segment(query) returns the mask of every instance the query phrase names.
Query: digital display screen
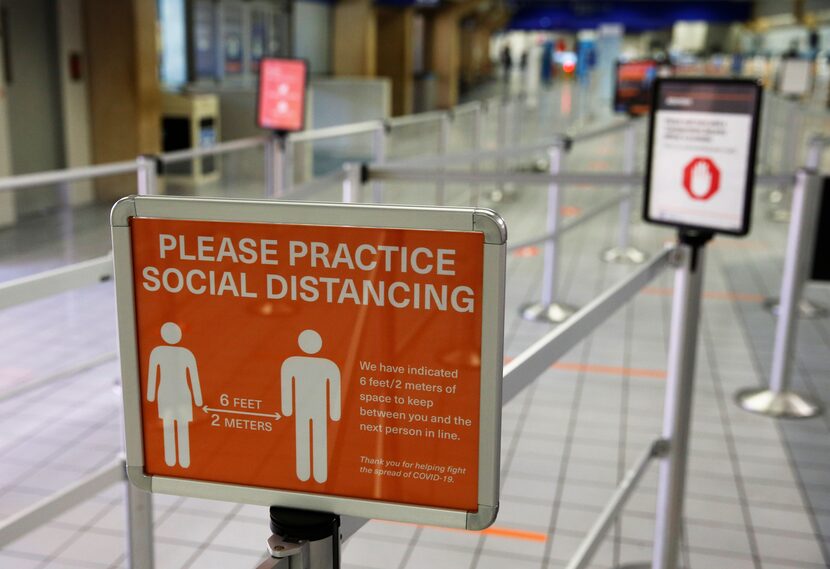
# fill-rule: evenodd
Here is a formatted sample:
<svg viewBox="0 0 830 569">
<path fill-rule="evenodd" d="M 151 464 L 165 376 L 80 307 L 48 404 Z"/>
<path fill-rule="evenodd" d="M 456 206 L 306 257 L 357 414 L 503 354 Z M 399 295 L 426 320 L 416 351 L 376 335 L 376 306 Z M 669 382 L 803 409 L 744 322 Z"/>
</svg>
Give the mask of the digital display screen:
<svg viewBox="0 0 830 569">
<path fill-rule="evenodd" d="M 277 131 L 292 132 L 302 130 L 304 123 L 307 74 L 307 66 L 305 60 L 289 59 L 263 58 L 260 63 L 260 73 L 258 99 L 258 125 L 263 128 Z"/>
<path fill-rule="evenodd" d="M 658 74 L 659 64 L 656 60 L 640 60 L 642 61 L 618 62 L 617 69 L 614 102 L 614 111 L 627 113 L 631 115 L 643 115 L 649 113 L 652 83 Z"/>
<path fill-rule="evenodd" d="M 740 235 L 748 233 L 755 160 L 761 90 L 758 83 L 751 80 L 685 79 L 658 79 L 655 85 L 655 106 L 651 114 L 649 156 L 647 166 L 644 211 L 645 220 L 661 224 Z"/>
</svg>

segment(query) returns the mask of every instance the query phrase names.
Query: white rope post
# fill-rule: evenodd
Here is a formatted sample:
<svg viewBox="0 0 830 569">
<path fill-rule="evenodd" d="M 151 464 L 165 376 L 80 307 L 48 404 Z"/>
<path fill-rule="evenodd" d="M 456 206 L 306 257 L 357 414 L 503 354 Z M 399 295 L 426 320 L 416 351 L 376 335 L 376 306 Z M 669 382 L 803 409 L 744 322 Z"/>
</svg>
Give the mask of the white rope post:
<svg viewBox="0 0 830 569">
<path fill-rule="evenodd" d="M 438 143 L 438 154 L 441 159 L 445 158 L 448 152 L 451 122 L 452 117 L 449 112 L 442 114 L 439 122 Z M 436 185 L 436 204 L 440 206 L 444 205 L 446 200 L 445 191 L 445 181 L 443 177 L 439 175 Z M 447 169 L 443 160 L 440 169 L 442 171 Z"/>
<path fill-rule="evenodd" d="M 158 161 L 156 157 L 151 155 L 142 155 L 137 158 L 137 191 L 138 195 L 150 196 L 158 194 Z"/>
<path fill-rule="evenodd" d="M 389 128 L 384 121 L 380 121 L 377 128 L 373 133 L 373 157 L 375 165 L 382 165 L 386 162 L 386 157 L 388 141 L 387 137 Z M 373 201 L 378 204 L 383 203 L 383 186 L 381 182 L 376 181 L 372 183 Z"/>
<path fill-rule="evenodd" d="M 601 257 L 603 261 L 610 263 L 633 264 L 641 264 L 648 258 L 643 251 L 631 246 L 629 237 L 630 233 L 632 203 L 631 186 L 626 185 L 620 190 L 626 197 L 620 202 L 618 222 L 618 245 L 603 251 Z M 632 174 L 635 170 L 638 139 L 637 134 L 637 123 L 630 121 L 625 130 L 623 157 L 623 169 L 626 174 Z"/>
<path fill-rule="evenodd" d="M 285 178 L 284 174 L 285 164 L 285 137 L 273 132 L 267 140 L 264 149 L 264 158 L 266 189 L 266 196 L 273 199 L 282 198 L 285 194 Z"/>
<path fill-rule="evenodd" d="M 362 183 L 362 166 L 358 163 L 348 163 L 344 165 L 345 175 L 342 185 L 342 199 L 343 203 L 356 203 L 360 201 L 360 191 Z"/>
<path fill-rule="evenodd" d="M 818 206 L 821 188 L 821 179 L 815 171 L 802 170 L 797 175 L 793 192 L 792 213 L 789 227 L 775 338 L 770 384 L 768 388 L 750 388 L 739 391 L 734 398 L 740 407 L 748 411 L 777 418 L 804 418 L 816 416 L 822 412 L 820 404 L 810 398 L 790 390 L 791 377 L 798 324 L 797 312 L 813 255 L 814 236 L 818 217 Z"/>
<path fill-rule="evenodd" d="M 541 301 L 520 306 L 520 313 L 523 319 L 551 324 L 557 324 L 563 322 L 572 316 L 576 311 L 575 307 L 558 302 L 559 254 L 558 239 L 552 238 L 546 241 L 543 254 L 543 267 Z M 548 200 L 546 212 L 546 235 L 556 234 L 560 224 L 560 208 L 561 200 L 559 182 L 551 182 L 548 187 Z M 549 173 L 554 176 L 560 173 L 563 150 L 570 142 L 566 141 L 551 147 L 548 151 L 549 159 Z"/>
</svg>

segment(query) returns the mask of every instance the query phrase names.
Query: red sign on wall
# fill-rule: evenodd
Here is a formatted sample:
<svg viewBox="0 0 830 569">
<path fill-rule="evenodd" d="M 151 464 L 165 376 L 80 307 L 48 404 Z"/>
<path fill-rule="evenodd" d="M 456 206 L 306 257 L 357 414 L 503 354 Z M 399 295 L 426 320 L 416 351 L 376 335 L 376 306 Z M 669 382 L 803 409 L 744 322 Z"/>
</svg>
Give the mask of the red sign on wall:
<svg viewBox="0 0 830 569">
<path fill-rule="evenodd" d="M 261 60 L 258 99 L 258 125 L 263 128 L 279 131 L 292 132 L 302 130 L 304 125 L 305 105 L 305 96 L 307 76 L 307 66 L 305 60 L 265 58 Z"/>
</svg>

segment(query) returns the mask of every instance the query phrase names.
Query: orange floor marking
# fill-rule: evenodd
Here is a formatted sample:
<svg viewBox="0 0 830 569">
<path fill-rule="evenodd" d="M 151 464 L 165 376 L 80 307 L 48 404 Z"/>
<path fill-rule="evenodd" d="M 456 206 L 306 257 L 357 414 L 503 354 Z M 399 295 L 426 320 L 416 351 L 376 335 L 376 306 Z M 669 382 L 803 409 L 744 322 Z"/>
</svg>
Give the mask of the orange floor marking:
<svg viewBox="0 0 830 569">
<path fill-rule="evenodd" d="M 666 372 L 662 370 L 635 368 L 630 368 L 590 364 L 584 364 L 565 362 L 557 362 L 552 368 L 565 371 L 576 371 L 614 375 L 618 375 L 635 376 L 662 379 L 666 379 Z"/>
<path fill-rule="evenodd" d="M 581 371 L 591 373 L 614 375 L 618 376 L 622 375 L 638 377 L 643 377 L 659 379 L 665 379 L 667 375 L 666 371 L 654 369 L 636 368 L 630 368 L 592 364 L 583 364 L 572 362 L 557 362 L 550 368 L 565 371 Z M 509 357 L 504 357 L 504 363 L 508 363 L 515 358 Z"/>
<path fill-rule="evenodd" d="M 567 218 L 574 217 L 582 213 L 582 208 L 575 206 L 564 206 L 560 208 L 560 213 L 562 217 Z"/>
<path fill-rule="evenodd" d="M 513 251 L 512 255 L 516 257 L 527 258 L 537 256 L 539 255 L 540 251 L 539 247 L 535 246 L 526 246 Z"/>
<path fill-rule="evenodd" d="M 543 533 L 497 527 L 491 527 L 479 532 L 484 534 L 512 539 L 540 542 L 547 542 L 547 535 Z"/>
<path fill-rule="evenodd" d="M 737 301 L 742 302 L 762 302 L 765 298 L 763 295 L 751 293 L 734 293 L 722 291 L 705 291 L 703 294 L 704 299 Z M 655 296 L 670 296 L 674 293 L 672 288 L 647 287 L 642 290 L 643 294 Z"/>
<path fill-rule="evenodd" d="M 421 528 L 452 532 L 473 533 L 518 540 L 541 542 L 547 541 L 548 536 L 544 533 L 493 526 L 481 531 L 474 531 L 455 528 L 447 528 L 436 526 L 427 526 L 402 522 L 385 521 L 385 523 L 416 526 Z"/>
</svg>

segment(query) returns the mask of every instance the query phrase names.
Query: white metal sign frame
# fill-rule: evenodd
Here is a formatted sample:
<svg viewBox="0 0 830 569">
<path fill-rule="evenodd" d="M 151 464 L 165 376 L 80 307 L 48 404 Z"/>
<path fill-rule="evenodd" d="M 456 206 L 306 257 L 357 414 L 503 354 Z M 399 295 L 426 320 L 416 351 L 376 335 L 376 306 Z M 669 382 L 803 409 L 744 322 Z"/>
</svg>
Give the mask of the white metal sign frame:
<svg viewBox="0 0 830 569">
<path fill-rule="evenodd" d="M 474 530 L 484 529 L 494 521 L 498 510 L 501 425 L 506 227 L 503 220 L 489 209 L 416 207 L 198 198 L 132 196 L 116 202 L 111 215 L 119 337 L 125 418 L 127 472 L 130 482 L 145 491 L 268 506 L 275 505 L 369 518 L 377 518 Z M 478 511 L 468 511 L 202 481 L 145 474 L 141 411 L 141 393 L 130 221 L 134 217 L 163 219 L 309 225 L 481 232 L 484 238 L 482 297 L 479 445 L 478 466 Z"/>
</svg>

